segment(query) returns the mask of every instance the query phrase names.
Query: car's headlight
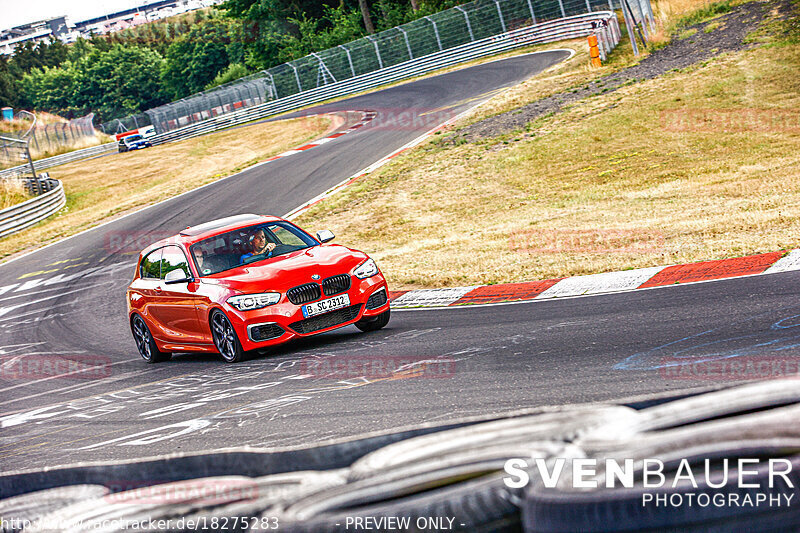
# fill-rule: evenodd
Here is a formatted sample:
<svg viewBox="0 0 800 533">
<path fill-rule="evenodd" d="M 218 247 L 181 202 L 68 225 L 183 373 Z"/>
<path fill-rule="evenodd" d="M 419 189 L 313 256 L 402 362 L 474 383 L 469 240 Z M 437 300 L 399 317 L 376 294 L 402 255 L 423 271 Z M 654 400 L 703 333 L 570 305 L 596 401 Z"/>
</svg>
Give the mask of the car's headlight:
<svg viewBox="0 0 800 533">
<path fill-rule="evenodd" d="M 239 311 L 245 311 L 259 309 L 279 302 L 281 294 L 276 292 L 269 292 L 265 293 L 239 295 L 233 296 L 227 299 L 227 303 Z"/>
<path fill-rule="evenodd" d="M 354 272 L 355 276 L 360 279 L 364 279 L 378 274 L 378 267 L 373 259 L 368 259 L 357 268 Z"/>
</svg>

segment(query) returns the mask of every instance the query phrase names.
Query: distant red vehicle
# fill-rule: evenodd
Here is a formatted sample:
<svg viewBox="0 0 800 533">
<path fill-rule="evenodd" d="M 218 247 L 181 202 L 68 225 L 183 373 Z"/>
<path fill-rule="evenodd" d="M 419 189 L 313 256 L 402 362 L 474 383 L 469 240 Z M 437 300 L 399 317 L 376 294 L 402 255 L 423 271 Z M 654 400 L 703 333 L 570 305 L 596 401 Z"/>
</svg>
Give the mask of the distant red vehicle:
<svg viewBox="0 0 800 533">
<path fill-rule="evenodd" d="M 226 362 L 238 362 L 249 351 L 353 324 L 364 332 L 385 327 L 391 317 L 387 283 L 375 262 L 365 253 L 327 242 L 335 237 L 330 231 L 320 231 L 315 238 L 288 221 L 273 216 L 239 215 L 190 227 L 173 237 L 156 242 L 141 252 L 134 278 L 127 290 L 127 303 L 133 336 L 142 357 L 150 363 L 166 360 L 175 352 L 219 352 Z"/>
</svg>

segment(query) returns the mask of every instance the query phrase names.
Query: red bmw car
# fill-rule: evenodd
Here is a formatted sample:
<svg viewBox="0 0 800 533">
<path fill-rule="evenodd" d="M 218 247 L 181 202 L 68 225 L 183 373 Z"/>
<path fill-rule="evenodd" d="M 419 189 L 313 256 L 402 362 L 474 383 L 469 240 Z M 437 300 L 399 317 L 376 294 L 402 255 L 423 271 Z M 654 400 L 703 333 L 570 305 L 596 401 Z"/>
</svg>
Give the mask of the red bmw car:
<svg viewBox="0 0 800 533">
<path fill-rule="evenodd" d="M 127 302 L 132 333 L 142 357 L 150 363 L 166 360 L 175 352 L 219 352 L 227 363 L 241 361 L 245 352 L 353 324 L 363 331 L 377 330 L 385 326 L 391 318 L 387 284 L 375 262 L 363 252 L 328 243 L 335 236 L 329 231 L 320 231 L 315 238 L 288 221 L 273 216 L 239 215 L 189 227 L 176 236 L 156 242 L 141 252 L 134 278 L 127 290 Z"/>
</svg>

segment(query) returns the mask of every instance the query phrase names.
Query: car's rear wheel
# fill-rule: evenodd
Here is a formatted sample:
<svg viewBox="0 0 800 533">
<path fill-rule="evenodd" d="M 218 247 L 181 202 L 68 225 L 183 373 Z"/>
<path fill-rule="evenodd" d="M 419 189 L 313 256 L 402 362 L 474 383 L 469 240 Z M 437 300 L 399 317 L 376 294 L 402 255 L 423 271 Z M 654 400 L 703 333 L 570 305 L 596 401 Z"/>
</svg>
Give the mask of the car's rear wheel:
<svg viewBox="0 0 800 533">
<path fill-rule="evenodd" d="M 386 311 L 376 316 L 363 319 L 355 323 L 356 327 L 364 332 L 375 331 L 384 327 L 388 324 L 390 317 L 390 309 L 387 309 Z"/>
<path fill-rule="evenodd" d="M 133 336 L 140 354 L 147 363 L 156 363 L 170 359 L 172 354 L 169 352 L 163 352 L 159 350 L 152 335 L 143 318 L 138 315 L 134 315 L 131 322 L 131 327 Z"/>
<path fill-rule="evenodd" d="M 242 360 L 244 356 L 244 351 L 236 333 L 229 319 L 220 311 L 216 310 L 211 313 L 210 322 L 213 340 L 220 354 L 225 362 L 232 363 L 238 362 Z"/>
</svg>

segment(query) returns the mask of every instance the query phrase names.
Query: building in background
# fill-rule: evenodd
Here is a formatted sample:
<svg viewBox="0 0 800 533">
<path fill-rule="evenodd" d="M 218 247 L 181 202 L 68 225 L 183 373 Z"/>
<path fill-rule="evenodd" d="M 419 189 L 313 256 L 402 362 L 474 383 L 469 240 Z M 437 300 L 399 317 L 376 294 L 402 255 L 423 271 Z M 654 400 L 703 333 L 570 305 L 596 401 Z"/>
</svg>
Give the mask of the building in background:
<svg viewBox="0 0 800 533">
<path fill-rule="evenodd" d="M 15 47 L 28 41 L 37 42 L 58 39 L 66 43 L 74 42 L 80 37 L 89 38 L 93 35 L 102 35 L 122 30 L 134 26 L 218 4 L 224 0 L 156 0 L 139 6 L 103 15 L 71 24 L 65 16 L 39 21 L 0 31 L 0 54 L 13 55 Z"/>
</svg>

